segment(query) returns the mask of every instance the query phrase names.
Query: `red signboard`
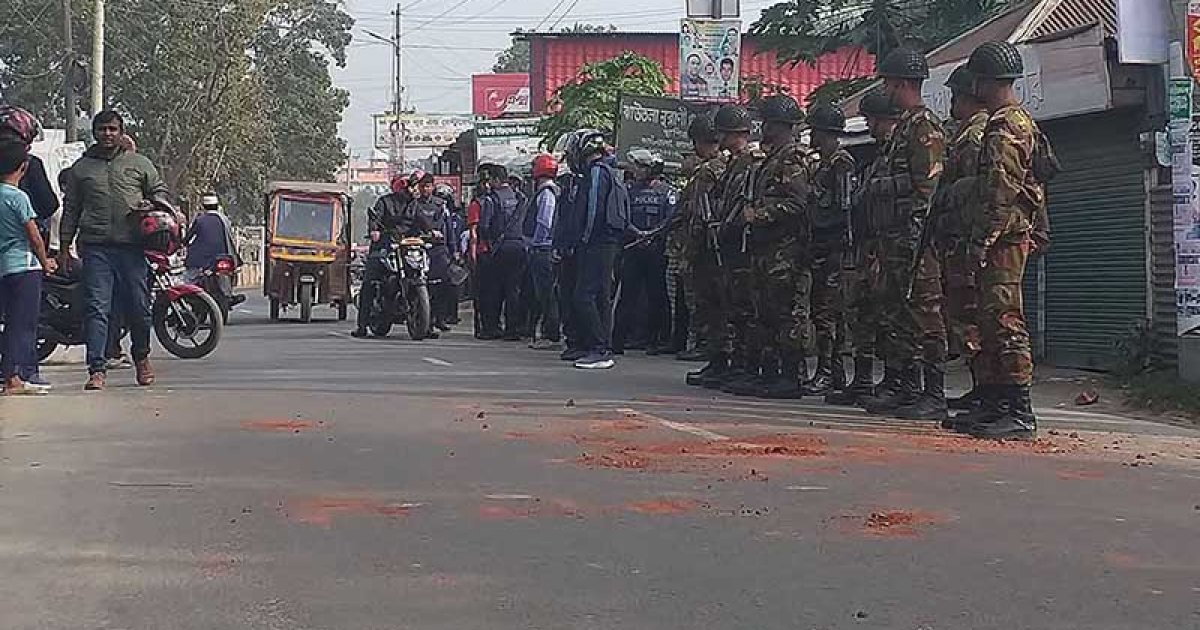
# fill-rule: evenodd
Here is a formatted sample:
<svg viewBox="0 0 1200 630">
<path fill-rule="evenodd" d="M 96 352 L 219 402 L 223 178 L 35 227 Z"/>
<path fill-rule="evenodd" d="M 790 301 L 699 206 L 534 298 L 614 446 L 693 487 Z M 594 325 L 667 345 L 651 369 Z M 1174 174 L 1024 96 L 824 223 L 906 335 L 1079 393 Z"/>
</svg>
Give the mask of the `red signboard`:
<svg viewBox="0 0 1200 630">
<path fill-rule="evenodd" d="M 530 113 L 530 81 L 528 73 L 505 73 L 503 74 L 476 74 L 472 76 L 473 111 L 475 115 L 491 118 L 497 118 L 504 114 Z"/>
<path fill-rule="evenodd" d="M 1187 54 L 1193 77 L 1200 78 L 1200 2 L 1193 1 L 1188 4 L 1188 13 L 1186 19 L 1186 27 L 1187 31 L 1186 36 Z"/>
</svg>

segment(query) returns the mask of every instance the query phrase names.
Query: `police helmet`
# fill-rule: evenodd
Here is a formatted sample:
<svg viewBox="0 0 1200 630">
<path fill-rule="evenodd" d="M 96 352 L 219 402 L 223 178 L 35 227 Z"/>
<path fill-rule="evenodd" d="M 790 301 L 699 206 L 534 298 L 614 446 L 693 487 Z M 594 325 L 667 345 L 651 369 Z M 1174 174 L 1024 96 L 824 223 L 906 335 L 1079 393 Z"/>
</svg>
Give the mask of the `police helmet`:
<svg viewBox="0 0 1200 630">
<path fill-rule="evenodd" d="M 798 124 L 804 121 L 804 113 L 795 99 L 787 95 L 777 94 L 764 99 L 759 109 L 765 122 L 774 122 L 792 124 Z"/>
<path fill-rule="evenodd" d="M 728 104 L 721 107 L 714 116 L 714 126 L 716 131 L 720 133 L 741 132 L 749 132 L 751 129 L 751 119 L 747 109 L 738 105 Z"/>
<path fill-rule="evenodd" d="M 845 114 L 839 106 L 832 104 L 820 104 L 811 109 L 808 116 L 808 121 L 809 125 L 813 130 L 817 130 L 838 133 L 843 133 L 845 125 Z"/>
<path fill-rule="evenodd" d="M 893 78 L 917 80 L 923 80 L 929 78 L 929 68 L 925 56 L 914 50 L 907 48 L 897 48 L 889 53 L 878 65 L 877 75 L 882 78 Z"/>
<path fill-rule="evenodd" d="M 976 77 L 989 79 L 1004 80 L 1014 80 L 1021 77 L 1024 72 L 1023 60 L 1016 46 L 1006 42 L 986 42 L 978 47 L 970 56 L 967 67 Z"/>
</svg>

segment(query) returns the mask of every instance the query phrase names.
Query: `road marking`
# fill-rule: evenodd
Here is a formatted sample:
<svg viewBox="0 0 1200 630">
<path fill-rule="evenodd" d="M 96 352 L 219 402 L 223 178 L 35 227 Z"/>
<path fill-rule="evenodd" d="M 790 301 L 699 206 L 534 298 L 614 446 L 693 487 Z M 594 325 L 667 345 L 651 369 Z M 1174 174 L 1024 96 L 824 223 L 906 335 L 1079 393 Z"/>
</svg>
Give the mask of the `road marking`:
<svg viewBox="0 0 1200 630">
<path fill-rule="evenodd" d="M 453 366 L 453 363 L 439 359 L 431 357 L 422 357 L 422 360 L 428 363 L 439 366 L 445 367 L 449 367 Z"/>
<path fill-rule="evenodd" d="M 326 335 L 330 336 L 342 338 L 353 338 L 349 334 L 337 331 L 326 331 Z"/>
<path fill-rule="evenodd" d="M 254 314 L 254 311 L 253 311 L 249 309 L 241 308 L 237 308 L 236 307 L 235 312 L 239 313 L 248 314 Z"/>
<path fill-rule="evenodd" d="M 490 500 L 529 500 L 535 498 L 531 495 L 525 494 L 489 494 L 484 497 Z"/>
<path fill-rule="evenodd" d="M 639 417 L 651 420 L 667 428 L 677 431 L 697 436 L 712 441 L 729 441 L 729 437 L 691 424 L 676 422 L 628 408 L 621 408 L 616 410 L 630 417 Z"/>
<path fill-rule="evenodd" d="M 784 489 L 791 491 L 824 491 L 829 489 L 828 487 L 820 486 L 812 486 L 792 485 L 787 487 Z"/>
</svg>

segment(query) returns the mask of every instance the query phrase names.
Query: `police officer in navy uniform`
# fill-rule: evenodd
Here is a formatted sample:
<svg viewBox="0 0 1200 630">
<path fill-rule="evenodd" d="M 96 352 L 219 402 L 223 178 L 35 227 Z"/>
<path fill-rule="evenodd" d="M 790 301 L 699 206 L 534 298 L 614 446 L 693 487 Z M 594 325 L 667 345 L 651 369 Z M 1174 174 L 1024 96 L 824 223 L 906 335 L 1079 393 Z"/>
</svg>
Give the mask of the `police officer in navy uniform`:
<svg viewBox="0 0 1200 630">
<path fill-rule="evenodd" d="M 506 167 L 493 166 L 488 181 L 490 191 L 481 201 L 480 237 L 487 242 L 489 263 L 493 268 L 492 281 L 479 287 L 482 293 L 481 306 L 484 310 L 480 339 L 493 339 L 520 340 L 522 310 L 519 305 L 520 288 L 526 268 L 527 250 L 524 231 L 525 196 L 512 187 Z M 502 312 L 504 319 L 504 329 L 500 328 Z"/>
<path fill-rule="evenodd" d="M 614 334 L 614 350 L 645 349 L 657 352 L 659 347 L 670 345 L 670 327 L 666 276 L 667 266 L 665 238 L 648 236 L 666 225 L 675 213 L 678 195 L 676 191 L 662 179 L 663 160 L 646 149 L 636 149 L 629 154 L 635 181 L 630 187 L 630 224 L 628 248 L 623 255 L 620 276 L 620 286 Z"/>
</svg>

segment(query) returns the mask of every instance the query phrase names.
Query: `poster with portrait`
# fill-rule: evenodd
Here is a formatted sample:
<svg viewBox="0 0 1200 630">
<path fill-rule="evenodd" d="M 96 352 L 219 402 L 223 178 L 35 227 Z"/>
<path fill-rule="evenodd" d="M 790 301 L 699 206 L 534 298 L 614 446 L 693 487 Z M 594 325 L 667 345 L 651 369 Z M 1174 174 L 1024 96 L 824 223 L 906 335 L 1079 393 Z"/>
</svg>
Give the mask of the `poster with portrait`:
<svg viewBox="0 0 1200 630">
<path fill-rule="evenodd" d="M 682 19 L 680 36 L 680 94 L 682 99 L 688 101 L 729 102 L 738 100 L 741 59 L 741 21 L 717 19 Z"/>
</svg>

